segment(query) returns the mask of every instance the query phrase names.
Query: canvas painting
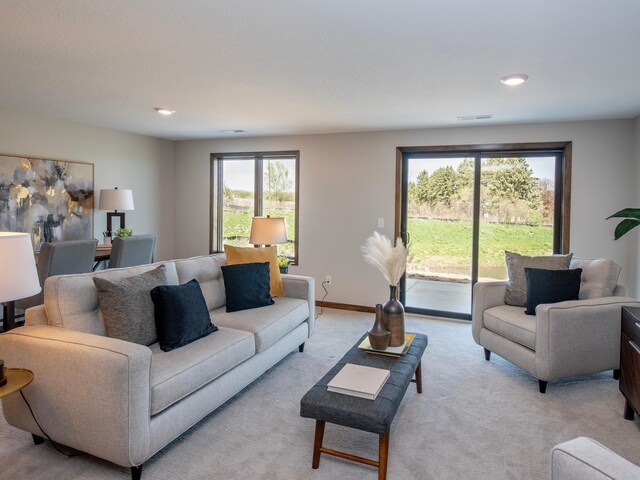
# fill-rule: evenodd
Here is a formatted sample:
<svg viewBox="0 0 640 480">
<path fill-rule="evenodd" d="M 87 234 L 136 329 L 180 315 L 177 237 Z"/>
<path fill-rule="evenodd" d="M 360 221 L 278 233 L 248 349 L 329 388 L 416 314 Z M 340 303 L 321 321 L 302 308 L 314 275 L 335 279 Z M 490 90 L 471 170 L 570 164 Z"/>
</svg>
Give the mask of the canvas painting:
<svg viewBox="0 0 640 480">
<path fill-rule="evenodd" d="M 94 184 L 94 165 L 82 163 L 0 155 L 0 231 L 15 231 L 32 233 L 34 251 L 39 251 L 41 244 L 47 242 L 93 238 Z"/>
</svg>

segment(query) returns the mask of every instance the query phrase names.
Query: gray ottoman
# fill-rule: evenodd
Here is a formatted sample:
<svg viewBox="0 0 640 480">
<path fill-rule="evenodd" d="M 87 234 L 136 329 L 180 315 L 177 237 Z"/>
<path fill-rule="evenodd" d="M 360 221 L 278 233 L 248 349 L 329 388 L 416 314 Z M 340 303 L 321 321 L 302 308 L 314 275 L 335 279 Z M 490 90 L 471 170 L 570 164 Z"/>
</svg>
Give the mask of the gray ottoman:
<svg viewBox="0 0 640 480">
<path fill-rule="evenodd" d="M 306 393 L 301 401 L 301 416 L 316 420 L 315 438 L 313 453 L 312 468 L 318 468 L 321 452 L 377 467 L 379 471 L 379 480 L 386 479 L 390 427 L 402 399 L 410 383 L 415 380 L 418 393 L 422 393 L 421 359 L 428 343 L 427 336 L 423 334 L 416 334 L 407 354 L 399 357 L 394 357 L 367 353 L 357 347 L 365 337 L 364 335 L 327 374 Z M 346 363 L 362 365 L 389 370 L 390 376 L 375 401 L 327 391 L 327 385 Z M 379 457 L 377 461 L 322 447 L 325 423 L 327 422 L 371 432 L 379 435 Z"/>
</svg>

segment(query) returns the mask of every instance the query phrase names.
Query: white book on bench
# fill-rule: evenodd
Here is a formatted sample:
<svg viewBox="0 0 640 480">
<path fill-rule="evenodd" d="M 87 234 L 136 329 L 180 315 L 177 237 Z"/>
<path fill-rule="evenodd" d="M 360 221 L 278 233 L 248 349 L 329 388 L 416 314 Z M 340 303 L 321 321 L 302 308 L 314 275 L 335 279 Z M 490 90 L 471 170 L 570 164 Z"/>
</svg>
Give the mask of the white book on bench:
<svg viewBox="0 0 640 480">
<path fill-rule="evenodd" d="M 328 391 L 359 397 L 372 400 L 374 401 L 390 375 L 390 371 L 388 370 L 365 366 L 347 363 L 334 377 L 328 384 Z"/>
</svg>

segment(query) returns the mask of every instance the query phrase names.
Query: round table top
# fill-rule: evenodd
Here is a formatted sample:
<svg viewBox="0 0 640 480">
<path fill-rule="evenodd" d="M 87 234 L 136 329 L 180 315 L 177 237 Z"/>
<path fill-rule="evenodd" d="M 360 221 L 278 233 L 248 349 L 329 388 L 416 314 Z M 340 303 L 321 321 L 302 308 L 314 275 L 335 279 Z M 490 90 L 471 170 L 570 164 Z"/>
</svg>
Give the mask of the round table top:
<svg viewBox="0 0 640 480">
<path fill-rule="evenodd" d="M 0 398 L 10 394 L 19 391 L 27 386 L 32 382 L 34 375 L 30 370 L 18 368 L 5 368 L 4 372 L 7 380 L 6 384 L 0 387 Z"/>
</svg>

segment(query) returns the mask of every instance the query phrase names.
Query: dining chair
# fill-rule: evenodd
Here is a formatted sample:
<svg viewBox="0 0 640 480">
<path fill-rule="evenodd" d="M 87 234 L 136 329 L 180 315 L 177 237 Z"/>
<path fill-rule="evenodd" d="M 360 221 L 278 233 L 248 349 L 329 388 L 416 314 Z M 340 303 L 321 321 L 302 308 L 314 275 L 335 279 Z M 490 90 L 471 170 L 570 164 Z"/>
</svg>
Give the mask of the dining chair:
<svg viewBox="0 0 640 480">
<path fill-rule="evenodd" d="M 40 285 L 44 288 L 44 283 L 47 278 L 54 275 L 85 273 L 92 271 L 96 248 L 98 243 L 97 239 L 91 239 L 87 240 L 77 240 L 46 243 L 42 244 L 38 258 L 37 269 Z M 44 300 L 43 289 L 39 294 L 15 301 L 15 307 L 24 310 L 28 308 L 42 304 Z"/>
<path fill-rule="evenodd" d="M 136 235 L 127 237 L 116 237 L 112 242 L 112 247 L 109 268 L 118 268 L 148 264 L 154 262 L 154 252 L 157 235 Z"/>
</svg>

